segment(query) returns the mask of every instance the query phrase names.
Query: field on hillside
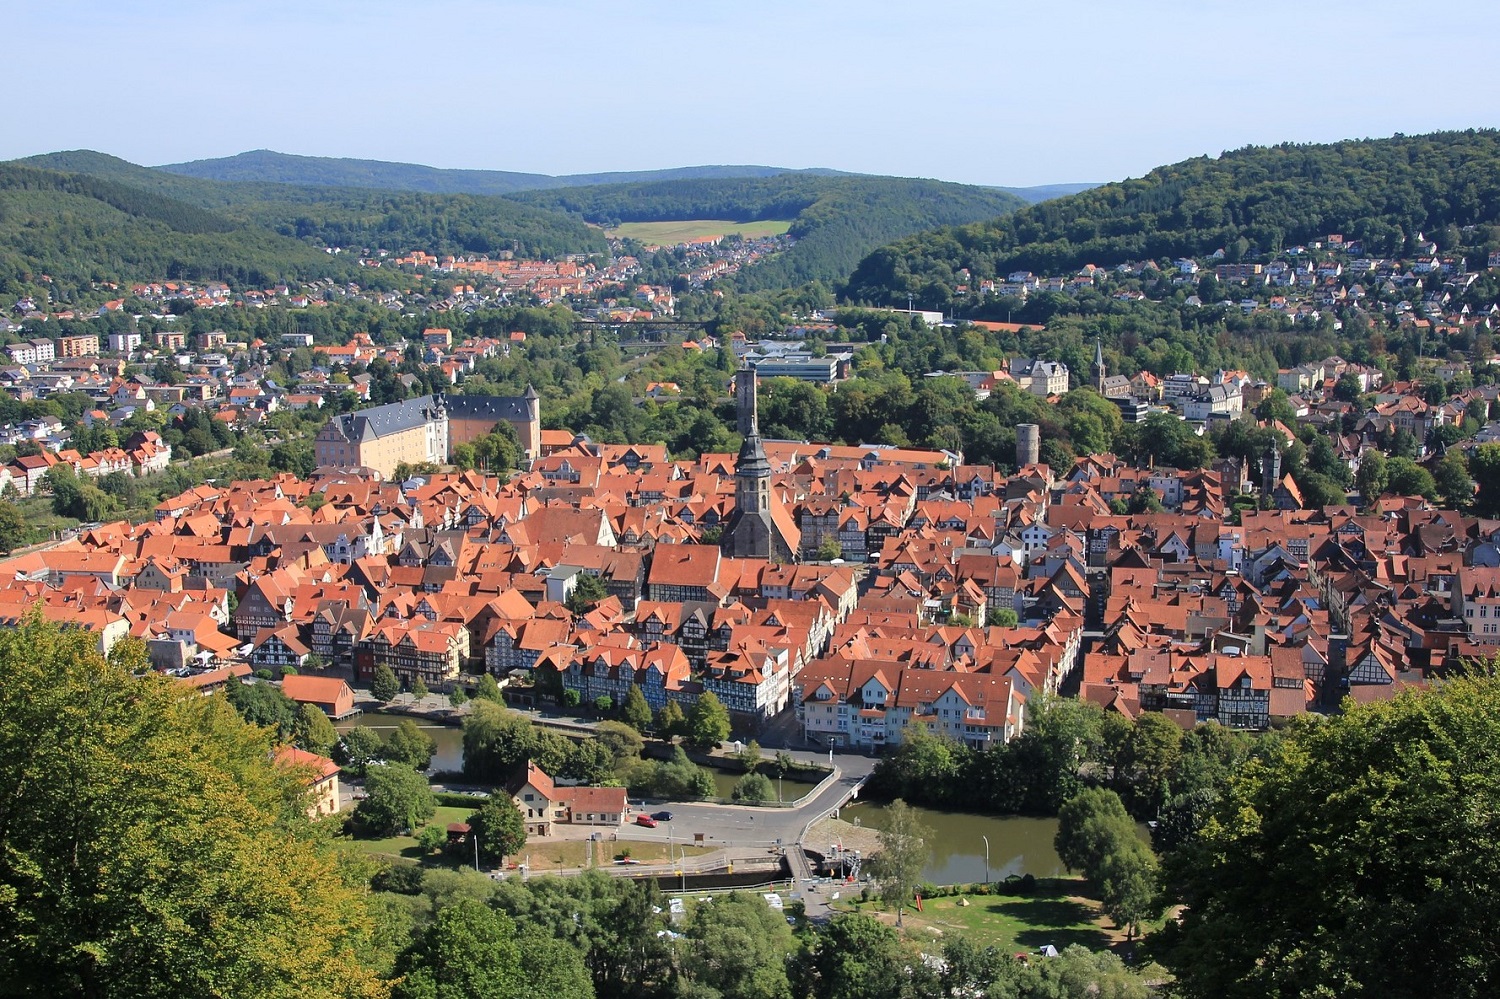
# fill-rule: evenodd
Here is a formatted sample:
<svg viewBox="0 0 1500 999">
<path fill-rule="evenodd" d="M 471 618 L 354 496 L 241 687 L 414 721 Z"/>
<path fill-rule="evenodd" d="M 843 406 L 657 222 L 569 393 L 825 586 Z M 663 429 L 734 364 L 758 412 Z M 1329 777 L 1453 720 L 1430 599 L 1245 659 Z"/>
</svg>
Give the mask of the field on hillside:
<svg viewBox="0 0 1500 999">
<path fill-rule="evenodd" d="M 619 237 L 635 239 L 647 244 L 670 246 L 691 240 L 735 233 L 747 238 L 755 238 L 780 235 L 788 232 L 791 222 L 776 220 L 745 222 L 737 222 L 722 220 L 685 220 L 654 222 L 626 222 L 608 232 Z"/>
</svg>

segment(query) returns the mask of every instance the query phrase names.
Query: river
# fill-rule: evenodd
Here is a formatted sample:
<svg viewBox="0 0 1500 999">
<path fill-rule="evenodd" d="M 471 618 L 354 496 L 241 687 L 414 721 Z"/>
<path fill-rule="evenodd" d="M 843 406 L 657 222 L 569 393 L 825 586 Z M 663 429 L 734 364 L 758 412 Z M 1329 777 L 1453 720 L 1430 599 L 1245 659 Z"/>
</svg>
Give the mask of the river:
<svg viewBox="0 0 1500 999">
<path fill-rule="evenodd" d="M 400 721 L 409 719 L 415 722 L 422 731 L 434 740 L 436 750 L 431 766 L 433 772 L 447 771 L 457 773 L 462 769 L 463 755 L 462 728 L 437 724 L 414 716 L 376 711 L 368 712 L 345 719 L 335 724 L 335 728 L 341 733 L 359 725 L 373 729 L 383 740 L 388 739 Z"/>
<path fill-rule="evenodd" d="M 995 817 L 966 813 L 941 811 L 913 806 L 921 822 L 932 830 L 929 859 L 922 876 L 934 884 L 985 882 L 986 854 L 985 836 L 989 842 L 989 881 L 999 881 L 1008 876 L 1030 874 L 1038 878 L 1062 876 L 1066 871 L 1053 846 L 1058 824 L 1056 819 L 1013 816 Z M 840 818 L 880 829 L 886 809 L 880 804 L 862 801 L 843 809 Z"/>
</svg>

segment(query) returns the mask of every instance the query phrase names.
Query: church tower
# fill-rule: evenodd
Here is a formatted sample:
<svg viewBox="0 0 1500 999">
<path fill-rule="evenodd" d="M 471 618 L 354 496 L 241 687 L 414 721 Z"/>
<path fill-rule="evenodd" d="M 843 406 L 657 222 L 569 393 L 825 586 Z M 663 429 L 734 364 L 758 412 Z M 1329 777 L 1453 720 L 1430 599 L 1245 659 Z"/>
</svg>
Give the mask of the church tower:
<svg viewBox="0 0 1500 999">
<path fill-rule="evenodd" d="M 1096 356 L 1090 367 L 1090 373 L 1092 385 L 1102 396 L 1105 392 L 1105 383 L 1107 371 L 1102 354 L 1102 342 L 1096 338 Z"/>
<path fill-rule="evenodd" d="M 790 561 L 795 553 L 778 528 L 772 514 L 771 477 L 772 471 L 759 434 L 755 400 L 756 373 L 754 368 L 747 367 L 736 373 L 737 391 L 746 392 L 737 398 L 740 420 L 748 419 L 748 430 L 737 457 L 735 475 L 735 509 L 722 534 L 721 545 L 724 555 L 735 558 L 757 558 Z"/>
<path fill-rule="evenodd" d="M 743 437 L 747 438 L 756 432 L 758 424 L 758 405 L 757 401 L 758 383 L 758 374 L 755 367 L 747 364 L 738 369 L 735 374 L 735 392 L 737 412 L 737 432 Z"/>
<path fill-rule="evenodd" d="M 1263 495 L 1271 497 L 1282 480 L 1281 472 L 1282 458 L 1278 440 L 1262 457 L 1262 480 L 1261 487 Z"/>
</svg>

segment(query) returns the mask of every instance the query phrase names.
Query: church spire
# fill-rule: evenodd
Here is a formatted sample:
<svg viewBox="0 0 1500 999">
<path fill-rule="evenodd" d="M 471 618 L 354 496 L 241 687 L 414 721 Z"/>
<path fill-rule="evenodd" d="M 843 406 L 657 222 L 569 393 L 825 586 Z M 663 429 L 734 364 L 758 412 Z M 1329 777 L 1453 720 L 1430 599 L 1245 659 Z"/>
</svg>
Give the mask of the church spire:
<svg viewBox="0 0 1500 999">
<path fill-rule="evenodd" d="M 1107 371 L 1102 354 L 1102 340 L 1096 337 L 1096 351 L 1095 358 L 1090 367 L 1090 373 L 1093 386 L 1102 396 L 1105 392 L 1104 385 L 1106 379 Z"/>
</svg>

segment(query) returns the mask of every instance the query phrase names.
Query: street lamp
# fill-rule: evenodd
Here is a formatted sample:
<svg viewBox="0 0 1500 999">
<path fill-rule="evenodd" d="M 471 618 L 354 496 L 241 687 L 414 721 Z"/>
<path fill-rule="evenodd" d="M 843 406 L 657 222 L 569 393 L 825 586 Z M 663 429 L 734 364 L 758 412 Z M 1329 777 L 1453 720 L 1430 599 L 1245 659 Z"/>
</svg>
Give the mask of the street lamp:
<svg viewBox="0 0 1500 999">
<path fill-rule="evenodd" d="M 985 882 L 987 886 L 990 882 L 989 855 L 989 844 L 987 835 L 981 835 L 985 845 Z"/>
</svg>

